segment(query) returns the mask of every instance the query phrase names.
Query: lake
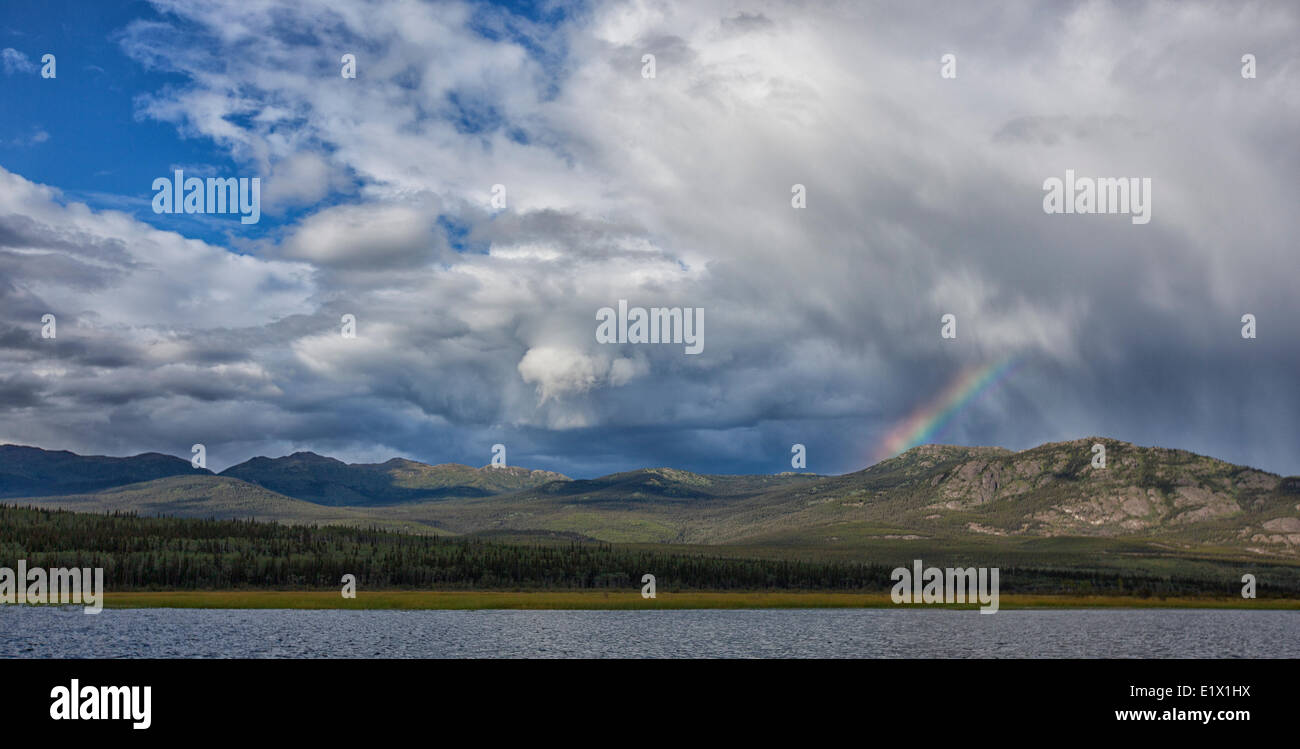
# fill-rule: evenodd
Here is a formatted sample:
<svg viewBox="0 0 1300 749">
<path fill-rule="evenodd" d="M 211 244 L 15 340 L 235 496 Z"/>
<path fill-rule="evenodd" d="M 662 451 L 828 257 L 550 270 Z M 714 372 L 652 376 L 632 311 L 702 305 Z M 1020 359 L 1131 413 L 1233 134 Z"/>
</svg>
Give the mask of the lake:
<svg viewBox="0 0 1300 749">
<path fill-rule="evenodd" d="M 403 611 L 116 609 L 88 617 L 77 607 L 33 607 L 0 605 L 0 657 L 13 658 L 628 658 L 896 658 L 900 657 L 1163 658 L 1220 657 L 1245 658 L 1300 658 L 1300 612 L 1208 610 L 1005 610 L 989 616 L 972 611 L 872 609 L 595 611 Z"/>
</svg>

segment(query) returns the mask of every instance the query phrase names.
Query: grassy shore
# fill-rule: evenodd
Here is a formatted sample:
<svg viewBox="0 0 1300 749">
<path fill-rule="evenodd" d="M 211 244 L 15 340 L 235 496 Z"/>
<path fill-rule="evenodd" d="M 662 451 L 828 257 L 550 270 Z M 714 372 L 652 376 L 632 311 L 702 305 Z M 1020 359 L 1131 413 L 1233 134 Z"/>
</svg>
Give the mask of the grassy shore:
<svg viewBox="0 0 1300 749">
<path fill-rule="evenodd" d="M 323 591 L 182 591 L 105 593 L 105 608 L 325 609 L 392 610 L 471 610 L 496 609 L 543 610 L 763 609 L 801 608 L 906 608 L 894 604 L 887 593 L 862 594 L 815 592 L 660 592 L 656 599 L 643 599 L 638 591 L 389 591 L 359 592 L 355 599 L 343 599 L 337 590 Z M 1164 597 L 1001 595 L 1000 609 L 1212 608 L 1217 609 L 1269 609 L 1300 610 L 1300 599 L 1247 599 L 1228 597 Z M 974 609 L 977 605 L 938 605 L 955 609 Z M 907 608 L 933 608 L 937 605 L 921 605 Z"/>
</svg>

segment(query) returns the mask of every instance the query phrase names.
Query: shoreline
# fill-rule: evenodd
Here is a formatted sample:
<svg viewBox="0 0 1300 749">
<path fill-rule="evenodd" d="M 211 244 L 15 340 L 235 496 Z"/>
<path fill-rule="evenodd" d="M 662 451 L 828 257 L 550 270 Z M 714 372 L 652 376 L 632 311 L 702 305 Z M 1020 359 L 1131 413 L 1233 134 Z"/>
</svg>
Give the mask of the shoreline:
<svg viewBox="0 0 1300 749">
<path fill-rule="evenodd" d="M 362 591 L 353 599 L 344 599 L 338 590 L 318 591 L 229 590 L 223 591 L 155 591 L 104 593 L 104 608 L 285 609 L 318 610 L 473 610 L 500 609 L 527 610 L 629 610 L 853 608 L 943 609 L 976 610 L 979 604 L 894 604 L 888 593 L 792 592 L 660 592 L 656 599 L 643 599 L 638 591 L 437 591 L 415 590 Z M 1007 594 L 1000 596 L 1000 609 L 1174 609 L 1300 610 L 1300 599 L 1253 599 L 1201 596 L 1154 597 Z"/>
</svg>

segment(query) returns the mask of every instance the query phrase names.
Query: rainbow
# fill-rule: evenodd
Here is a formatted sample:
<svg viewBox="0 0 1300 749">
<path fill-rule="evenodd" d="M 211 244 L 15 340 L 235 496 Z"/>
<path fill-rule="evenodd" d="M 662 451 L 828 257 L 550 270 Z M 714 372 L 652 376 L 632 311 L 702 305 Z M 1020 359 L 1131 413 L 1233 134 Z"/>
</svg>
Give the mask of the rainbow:
<svg viewBox="0 0 1300 749">
<path fill-rule="evenodd" d="M 994 362 L 965 368 L 936 396 L 916 409 L 891 429 L 879 443 L 872 459 L 872 464 L 896 455 L 913 447 L 929 442 L 963 410 L 1012 373 L 1019 365 L 1019 356 L 1008 356 Z"/>
</svg>

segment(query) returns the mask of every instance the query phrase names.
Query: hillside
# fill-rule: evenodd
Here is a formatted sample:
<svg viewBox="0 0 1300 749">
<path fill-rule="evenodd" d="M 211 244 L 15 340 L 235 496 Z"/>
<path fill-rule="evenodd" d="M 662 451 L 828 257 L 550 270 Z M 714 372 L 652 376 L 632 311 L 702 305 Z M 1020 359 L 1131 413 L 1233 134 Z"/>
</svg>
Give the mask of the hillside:
<svg viewBox="0 0 1300 749">
<path fill-rule="evenodd" d="M 360 509 L 327 507 L 284 496 L 255 485 L 229 477 L 208 475 L 172 477 L 118 487 L 93 493 L 27 498 L 9 501 L 17 506 L 99 513 L 135 513 L 143 515 L 182 518 L 232 520 L 252 520 L 309 525 L 330 525 L 369 526 L 433 534 L 440 532 L 435 528 L 371 515 Z"/>
<path fill-rule="evenodd" d="M 1182 548 L 1218 548 L 1249 554 L 1296 556 L 1300 548 L 1300 479 L 1283 477 L 1178 450 L 1140 447 L 1116 440 L 1089 438 L 1013 452 L 1001 449 L 925 445 L 856 473 L 830 477 L 791 474 L 765 477 L 712 477 L 680 472 L 635 472 L 473 501 L 450 501 L 439 508 L 441 522 L 454 531 L 525 529 L 584 533 L 607 541 L 626 541 L 854 548 L 897 540 L 949 540 L 1083 537 L 1149 539 Z M 1099 441 L 1108 447 L 1107 469 L 1091 468 L 1091 446 Z"/>
<path fill-rule="evenodd" d="M 240 479 L 298 499 L 329 506 L 373 506 L 425 501 L 453 497 L 482 497 L 534 487 L 550 481 L 566 481 L 567 477 L 557 473 L 514 467 L 493 467 L 475 468 L 458 464 L 429 465 L 405 459 L 395 458 L 380 464 L 350 464 L 309 452 L 301 452 L 279 458 L 258 457 L 224 470 L 221 475 Z"/>
<path fill-rule="evenodd" d="M 745 476 L 704 475 L 662 467 L 619 473 L 595 479 L 546 484 L 535 489 L 474 500 L 453 500 L 441 503 L 436 509 L 438 522 L 450 530 L 464 533 L 489 531 L 532 530 L 578 534 L 609 542 L 688 543 L 710 543 L 711 537 L 699 529 L 724 527 L 730 518 L 755 499 L 773 493 L 816 485 L 825 478 L 812 474 L 792 474 Z"/>
<path fill-rule="evenodd" d="M 837 527 L 851 533 L 873 526 L 887 527 L 928 537 L 965 535 L 1057 537 L 1069 536 L 1160 538 L 1186 546 L 1196 544 L 1234 547 L 1257 553 L 1296 554 L 1300 547 L 1300 481 L 1178 450 L 1142 447 L 1102 437 L 1042 445 L 1019 453 L 993 448 L 922 446 L 860 472 L 832 478 L 777 502 L 782 512 L 778 522 L 747 522 L 753 540 L 796 532 L 801 535 L 836 532 Z M 1107 468 L 1093 469 L 1091 447 L 1100 442 L 1107 450 Z"/>
</svg>

